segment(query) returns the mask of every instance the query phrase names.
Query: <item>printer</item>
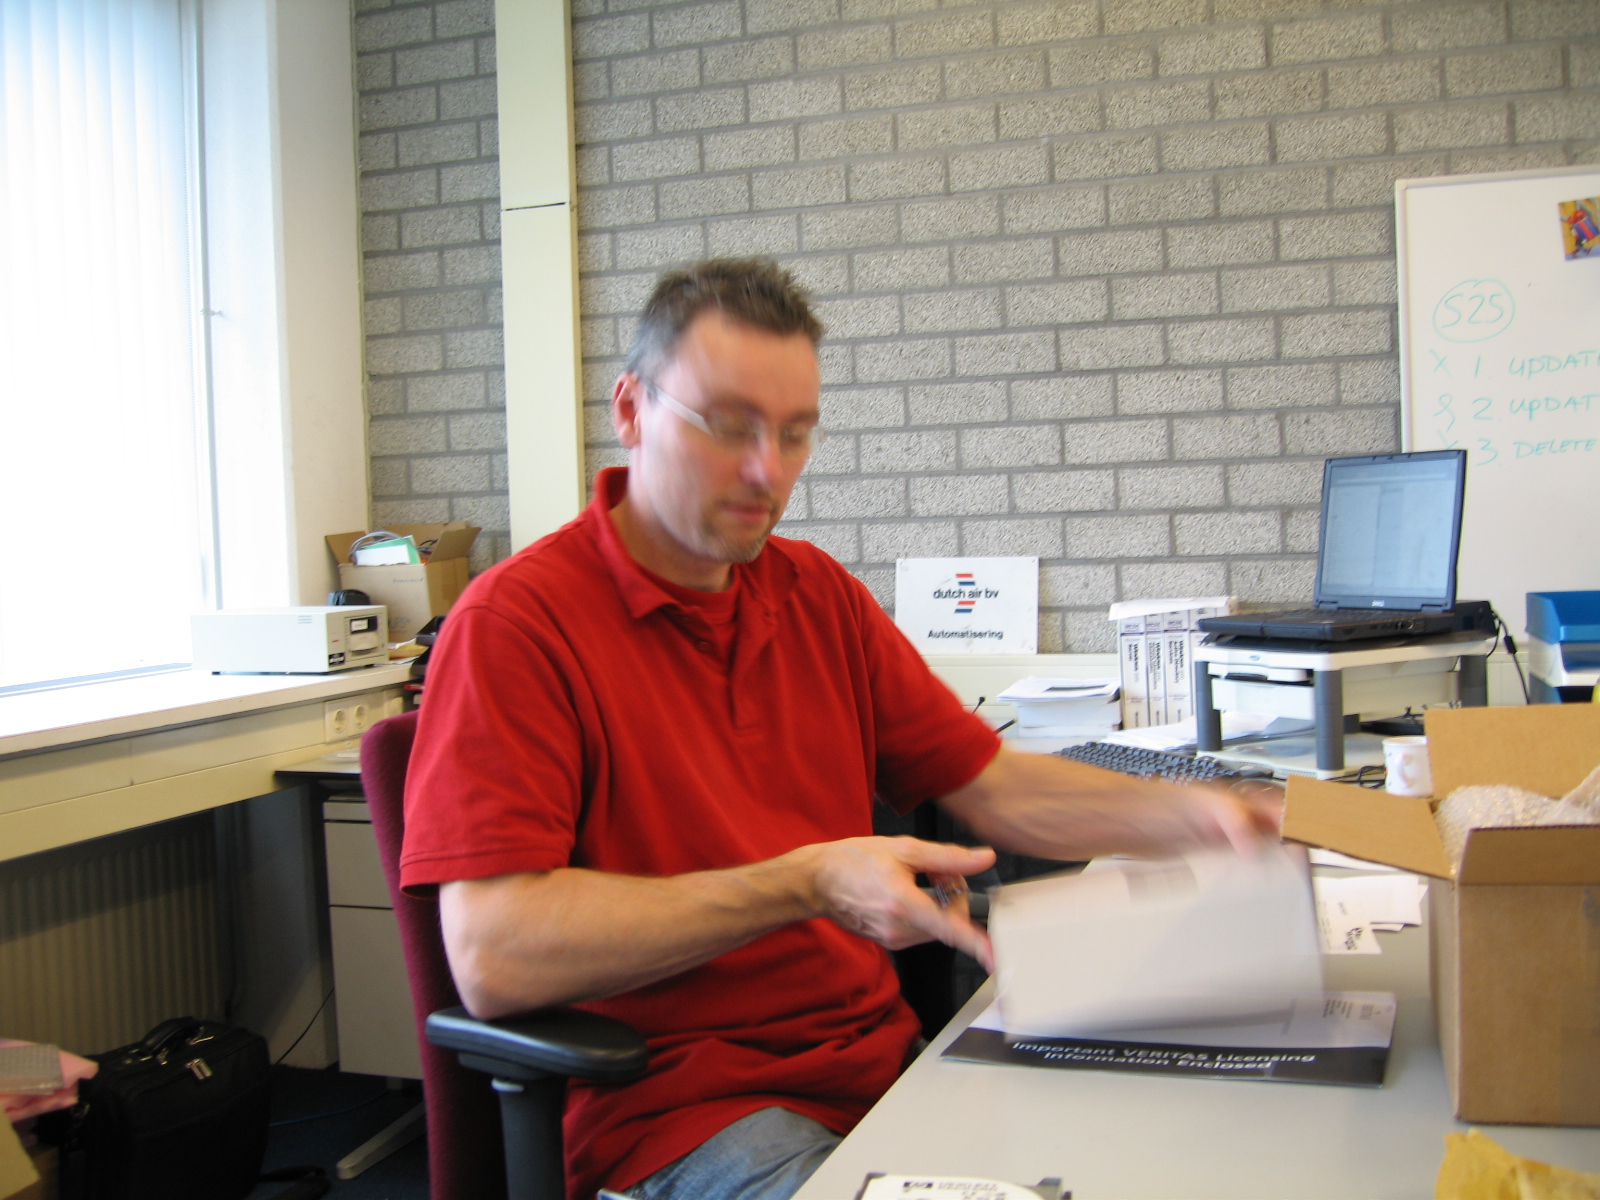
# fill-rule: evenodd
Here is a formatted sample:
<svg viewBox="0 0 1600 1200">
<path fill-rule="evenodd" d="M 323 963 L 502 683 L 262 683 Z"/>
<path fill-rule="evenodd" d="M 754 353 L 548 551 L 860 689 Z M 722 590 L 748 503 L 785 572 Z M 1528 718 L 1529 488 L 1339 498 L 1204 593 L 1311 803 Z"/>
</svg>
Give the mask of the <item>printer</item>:
<svg viewBox="0 0 1600 1200">
<path fill-rule="evenodd" d="M 193 669 L 207 674 L 323 674 L 388 662 L 387 609 L 381 605 L 311 606 L 223 610 L 192 615 Z"/>
<path fill-rule="evenodd" d="M 1526 601 L 1530 698 L 1535 704 L 1591 701 L 1600 682 L 1600 591 L 1528 592 Z"/>
</svg>

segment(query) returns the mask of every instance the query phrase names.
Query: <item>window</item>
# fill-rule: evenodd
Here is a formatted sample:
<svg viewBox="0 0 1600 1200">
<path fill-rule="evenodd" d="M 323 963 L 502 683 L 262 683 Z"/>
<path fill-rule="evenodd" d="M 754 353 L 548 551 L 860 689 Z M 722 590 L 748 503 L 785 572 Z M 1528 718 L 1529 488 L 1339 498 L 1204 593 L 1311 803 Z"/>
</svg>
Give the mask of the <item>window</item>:
<svg viewBox="0 0 1600 1200">
<path fill-rule="evenodd" d="M 196 20 L 185 0 L 0 0 L 0 450 L 0 512 L 9 529 L 0 553 L 0 688 L 188 661 L 188 615 L 215 602 L 215 561 L 204 332 L 203 223 L 200 219 Z"/>
</svg>

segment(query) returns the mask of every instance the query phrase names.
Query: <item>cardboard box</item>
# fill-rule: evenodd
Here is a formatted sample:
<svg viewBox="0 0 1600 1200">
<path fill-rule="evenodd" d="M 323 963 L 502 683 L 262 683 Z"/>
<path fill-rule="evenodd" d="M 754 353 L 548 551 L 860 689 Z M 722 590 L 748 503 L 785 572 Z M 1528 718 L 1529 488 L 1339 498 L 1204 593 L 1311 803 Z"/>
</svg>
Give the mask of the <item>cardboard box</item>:
<svg viewBox="0 0 1600 1200">
<path fill-rule="evenodd" d="M 469 583 L 468 553 L 480 530 L 463 522 L 416 525 L 394 525 L 386 528 L 399 535 L 411 535 L 422 550 L 432 544 L 432 552 L 425 563 L 359 567 L 350 562 L 350 546 L 366 533 L 352 532 L 327 536 L 326 541 L 339 567 L 340 588 L 365 591 L 374 603 L 388 608 L 388 626 L 390 641 L 403 642 L 411 640 L 433 617 L 445 614 Z"/>
<path fill-rule="evenodd" d="M 1289 781 L 1283 836 L 1442 880 L 1429 889 L 1434 1002 L 1453 1107 L 1457 1118 L 1470 1122 L 1586 1126 L 1600 1125 L 1600 826 L 1559 826 L 1474 830 L 1469 836 L 1459 875 L 1454 880 L 1428 802 L 1294 775 Z M 1442 797 L 1463 784 L 1510 784 L 1559 798 L 1600 765 L 1600 705 L 1429 709 L 1426 724 L 1436 794 Z"/>
</svg>

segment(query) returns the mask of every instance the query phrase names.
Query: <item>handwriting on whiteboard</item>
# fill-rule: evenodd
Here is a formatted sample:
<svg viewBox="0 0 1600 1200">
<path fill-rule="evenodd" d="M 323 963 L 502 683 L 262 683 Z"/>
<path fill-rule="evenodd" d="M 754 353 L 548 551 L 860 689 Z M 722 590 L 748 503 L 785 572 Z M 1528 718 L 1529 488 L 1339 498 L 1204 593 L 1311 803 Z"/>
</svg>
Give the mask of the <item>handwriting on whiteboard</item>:
<svg viewBox="0 0 1600 1200">
<path fill-rule="evenodd" d="M 1446 292 L 1435 307 L 1432 325 L 1439 336 L 1452 342 L 1465 343 L 1485 341 L 1505 331 L 1512 324 L 1516 309 L 1514 298 L 1505 284 L 1495 279 L 1469 279 L 1457 284 Z"/>
<path fill-rule="evenodd" d="M 1442 448 L 1465 448 L 1474 467 L 1489 467 L 1499 462 L 1595 454 L 1600 447 L 1600 350 L 1513 356 L 1429 349 L 1430 367 L 1425 376 L 1434 400 L 1426 418 Z"/>
</svg>

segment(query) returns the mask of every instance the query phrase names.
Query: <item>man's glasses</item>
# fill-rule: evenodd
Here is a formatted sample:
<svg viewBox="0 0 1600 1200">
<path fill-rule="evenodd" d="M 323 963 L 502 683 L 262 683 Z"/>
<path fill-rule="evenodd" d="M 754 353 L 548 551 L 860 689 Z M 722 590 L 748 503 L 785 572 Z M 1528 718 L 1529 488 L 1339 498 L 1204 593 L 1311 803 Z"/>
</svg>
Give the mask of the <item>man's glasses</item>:
<svg viewBox="0 0 1600 1200">
<path fill-rule="evenodd" d="M 743 456 L 758 451 L 769 438 L 774 441 L 780 458 L 792 461 L 806 458 L 826 438 L 826 432 L 817 425 L 797 423 L 781 426 L 774 431 L 765 423 L 747 412 L 717 409 L 704 415 L 685 405 L 659 387 L 654 381 L 642 380 L 651 393 L 672 412 L 687 423 L 707 435 L 719 449 L 731 455 Z"/>
</svg>

